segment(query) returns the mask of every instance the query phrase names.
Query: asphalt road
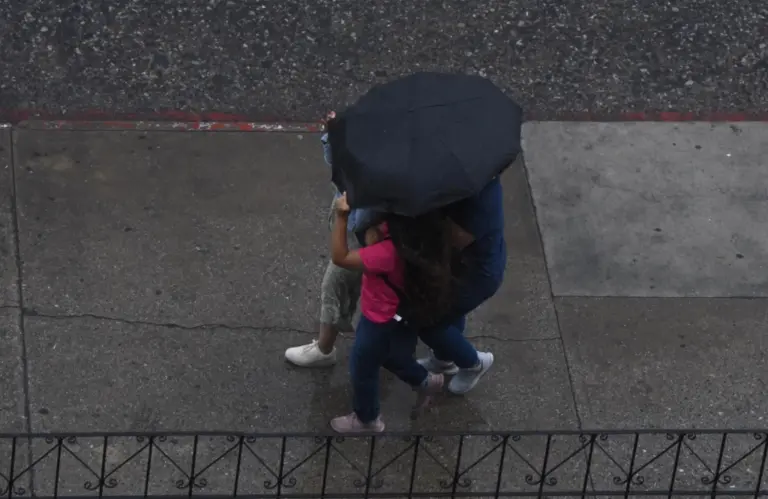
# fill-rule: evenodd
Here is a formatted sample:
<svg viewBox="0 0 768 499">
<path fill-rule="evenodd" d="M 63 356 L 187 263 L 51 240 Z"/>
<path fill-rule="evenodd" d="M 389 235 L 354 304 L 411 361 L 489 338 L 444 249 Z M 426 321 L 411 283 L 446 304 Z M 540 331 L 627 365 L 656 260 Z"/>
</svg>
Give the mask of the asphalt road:
<svg viewBox="0 0 768 499">
<path fill-rule="evenodd" d="M 533 114 L 547 118 L 578 111 L 602 115 L 632 111 L 735 112 L 768 112 L 768 3 L 751 0 L 594 0 L 586 3 L 569 0 L 380 0 L 376 2 L 353 0 L 269 0 L 69 0 L 0 0 L 0 119 L 13 120 L 36 114 L 117 116 L 125 113 L 172 114 L 167 111 L 228 113 L 256 120 L 312 121 L 355 98 L 373 84 L 418 69 L 457 70 L 485 74 L 510 91 Z"/>
</svg>

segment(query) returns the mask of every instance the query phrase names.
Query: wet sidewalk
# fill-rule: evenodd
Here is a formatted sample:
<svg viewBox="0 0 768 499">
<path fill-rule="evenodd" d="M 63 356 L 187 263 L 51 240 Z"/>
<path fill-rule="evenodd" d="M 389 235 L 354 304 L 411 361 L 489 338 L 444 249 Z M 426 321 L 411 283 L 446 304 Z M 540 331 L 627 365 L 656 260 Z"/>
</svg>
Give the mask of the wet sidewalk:
<svg viewBox="0 0 768 499">
<path fill-rule="evenodd" d="M 315 335 L 320 282 L 328 257 L 327 210 L 331 194 L 316 135 L 295 133 L 0 130 L 0 365 L 0 431 L 167 431 L 172 430 L 327 431 L 327 419 L 349 408 L 346 363 L 329 370 L 301 370 L 283 361 L 284 348 L 309 341 Z M 498 294 L 472 317 L 468 333 L 478 347 L 492 350 L 498 362 L 479 387 L 464 398 L 445 396 L 429 414 L 413 422 L 408 417 L 409 390 L 387 375 L 383 389 L 382 409 L 390 430 L 484 430 L 661 427 L 762 427 L 768 403 L 764 399 L 768 281 L 768 167 L 768 130 L 762 124 L 530 123 L 525 128 L 525 158 L 504 174 L 509 259 L 505 284 Z M 341 341 L 342 360 L 351 344 L 348 336 Z"/>
</svg>

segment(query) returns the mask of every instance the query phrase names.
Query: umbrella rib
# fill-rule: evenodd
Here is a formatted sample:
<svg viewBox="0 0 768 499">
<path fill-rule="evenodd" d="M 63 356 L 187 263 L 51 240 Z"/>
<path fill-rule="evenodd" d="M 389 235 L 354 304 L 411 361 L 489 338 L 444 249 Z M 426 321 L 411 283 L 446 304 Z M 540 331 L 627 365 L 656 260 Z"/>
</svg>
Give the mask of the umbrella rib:
<svg viewBox="0 0 768 499">
<path fill-rule="evenodd" d="M 424 104 L 409 108 L 406 112 L 411 113 L 419 110 L 440 107 L 450 106 L 482 99 L 482 96 L 476 96 L 474 97 L 469 97 L 453 101 L 436 104 Z M 390 108 L 386 109 L 362 110 L 353 110 L 351 115 L 372 115 L 395 114 L 403 112 L 403 108 Z"/>
<path fill-rule="evenodd" d="M 410 108 L 408 112 L 413 112 L 419 110 L 440 107 L 452 106 L 453 105 L 478 100 L 484 98 L 481 96 L 477 96 L 473 97 L 469 97 L 453 101 L 448 102 L 444 102 L 439 104 L 419 105 L 415 107 Z"/>
</svg>

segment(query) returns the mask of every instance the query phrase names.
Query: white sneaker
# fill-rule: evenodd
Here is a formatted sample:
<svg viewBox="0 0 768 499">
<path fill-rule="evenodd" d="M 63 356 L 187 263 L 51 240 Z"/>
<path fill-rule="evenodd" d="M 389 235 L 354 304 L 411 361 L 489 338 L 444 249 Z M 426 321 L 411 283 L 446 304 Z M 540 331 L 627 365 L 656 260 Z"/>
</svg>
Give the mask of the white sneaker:
<svg viewBox="0 0 768 499">
<path fill-rule="evenodd" d="M 417 362 L 421 365 L 428 371 L 434 374 L 455 375 L 459 370 L 455 363 L 437 359 L 431 349 L 428 357 L 417 359 Z"/>
<path fill-rule="evenodd" d="M 459 369 L 458 373 L 452 379 L 448 386 L 448 391 L 454 394 L 465 394 L 474 388 L 482 377 L 485 375 L 492 365 L 494 360 L 493 354 L 489 352 L 478 352 L 479 361 L 477 366 L 467 369 Z"/>
<path fill-rule="evenodd" d="M 313 340 L 310 344 L 289 348 L 285 351 L 285 357 L 288 362 L 301 367 L 326 367 L 334 365 L 337 361 L 337 355 L 335 346 L 330 354 L 325 354 L 320 351 L 317 340 Z"/>
</svg>

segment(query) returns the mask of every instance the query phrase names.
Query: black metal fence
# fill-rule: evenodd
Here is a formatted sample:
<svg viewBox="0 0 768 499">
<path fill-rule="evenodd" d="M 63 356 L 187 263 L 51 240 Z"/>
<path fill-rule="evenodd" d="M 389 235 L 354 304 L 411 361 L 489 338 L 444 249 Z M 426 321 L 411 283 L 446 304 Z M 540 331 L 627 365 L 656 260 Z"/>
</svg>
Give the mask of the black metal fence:
<svg viewBox="0 0 768 499">
<path fill-rule="evenodd" d="M 230 434 L 214 433 L 23 435 L 0 435 L 0 497 L 215 497 L 294 498 L 517 497 L 762 496 L 768 494 L 764 484 L 768 439 L 766 431 L 694 431 L 538 432 L 391 434 L 348 437 L 301 434 Z"/>
</svg>

